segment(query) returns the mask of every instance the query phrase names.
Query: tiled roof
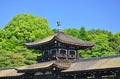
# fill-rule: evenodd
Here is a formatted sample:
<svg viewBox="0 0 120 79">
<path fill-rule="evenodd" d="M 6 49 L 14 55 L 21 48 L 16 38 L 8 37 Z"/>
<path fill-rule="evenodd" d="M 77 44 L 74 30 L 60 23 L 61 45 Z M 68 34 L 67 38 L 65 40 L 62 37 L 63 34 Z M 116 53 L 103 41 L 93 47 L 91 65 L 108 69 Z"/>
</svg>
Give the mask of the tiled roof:
<svg viewBox="0 0 120 79">
<path fill-rule="evenodd" d="M 69 67 L 70 67 L 70 63 L 67 61 L 59 60 L 55 60 L 57 61 L 51 61 L 43 62 L 35 64 L 24 66 L 16 68 L 17 71 L 19 72 L 30 71 L 34 71 L 32 70 L 36 71 L 40 70 L 41 68 L 41 70 L 46 69 L 50 69 L 52 67 L 56 67 L 61 69 L 65 69 Z"/>
<path fill-rule="evenodd" d="M 70 72 L 83 71 L 95 70 L 106 69 L 115 68 L 119 68 L 120 70 L 120 56 L 111 56 L 113 57 L 108 57 L 96 58 L 86 59 L 80 60 L 77 62 L 72 63 L 70 68 L 67 68 L 69 69 L 62 71 L 65 72 Z"/>
<path fill-rule="evenodd" d="M 17 73 L 17 72 L 14 68 L 12 69 L 4 69 L 0 70 L 0 77 L 4 77 L 13 76 L 19 76 L 24 74 L 22 73 Z"/>
<path fill-rule="evenodd" d="M 95 44 L 93 43 L 88 41 L 84 41 L 71 36 L 66 34 L 62 32 L 61 32 L 57 34 L 56 39 L 61 42 L 65 43 L 70 44 L 81 46 L 93 46 Z"/>
<path fill-rule="evenodd" d="M 28 71 L 40 71 L 40 69 L 48 69 L 55 66 L 56 67 L 61 68 L 65 68 L 66 70 L 61 71 L 64 73 L 71 72 L 75 72 L 79 71 L 77 72 L 90 71 L 98 70 L 111 69 L 116 69 L 114 68 L 120 69 L 120 55 L 117 55 L 115 56 L 99 57 L 99 58 L 83 59 L 77 60 L 70 63 L 69 61 L 65 60 L 64 61 L 62 60 L 53 61 L 43 62 L 36 64 L 29 65 L 20 67 L 13 68 L 7 69 L 0 69 L 0 77 L 4 77 L 15 76 L 19 76 L 23 75 L 23 72 Z M 18 71 L 19 73 L 16 72 Z"/>
<path fill-rule="evenodd" d="M 56 32 L 55 34 L 47 37 L 39 41 L 38 41 L 27 43 L 24 44 L 28 47 L 40 45 L 42 45 L 51 41 L 55 40 L 63 43 L 68 44 L 79 46 L 93 46 L 95 43 L 87 41 L 84 41 L 73 37 L 62 32 Z"/>
<path fill-rule="evenodd" d="M 33 70 L 42 69 L 47 68 L 54 64 L 56 62 L 54 61 L 50 61 L 48 62 L 44 62 L 30 65 L 28 65 L 16 68 L 16 70 L 20 71 Z"/>
</svg>

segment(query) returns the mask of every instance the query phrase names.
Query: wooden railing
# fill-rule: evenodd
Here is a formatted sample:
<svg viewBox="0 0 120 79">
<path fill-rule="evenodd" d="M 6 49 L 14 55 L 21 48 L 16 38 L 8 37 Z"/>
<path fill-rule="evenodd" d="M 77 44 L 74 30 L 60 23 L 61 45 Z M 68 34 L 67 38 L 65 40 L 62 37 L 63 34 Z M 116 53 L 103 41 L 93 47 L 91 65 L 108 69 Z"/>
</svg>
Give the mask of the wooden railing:
<svg viewBox="0 0 120 79">
<path fill-rule="evenodd" d="M 56 58 L 60 58 L 67 59 L 65 58 L 70 59 L 77 59 L 81 57 L 74 55 L 69 55 L 57 53 L 57 54 L 52 55 L 51 53 L 51 55 L 41 56 L 37 56 L 37 60 L 36 58 L 37 61 L 42 61 L 42 59 L 49 59 L 47 60 L 51 59 L 51 60 Z"/>
</svg>

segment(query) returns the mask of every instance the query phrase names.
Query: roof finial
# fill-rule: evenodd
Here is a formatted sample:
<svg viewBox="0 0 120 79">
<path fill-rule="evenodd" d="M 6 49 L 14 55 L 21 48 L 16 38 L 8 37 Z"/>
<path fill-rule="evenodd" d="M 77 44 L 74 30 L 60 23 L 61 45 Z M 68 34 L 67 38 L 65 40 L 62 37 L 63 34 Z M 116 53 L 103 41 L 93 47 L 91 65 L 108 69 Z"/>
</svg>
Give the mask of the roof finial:
<svg viewBox="0 0 120 79">
<path fill-rule="evenodd" d="M 59 21 L 57 21 L 56 24 L 58 27 L 58 31 L 60 31 L 60 25 L 61 25 Z"/>
</svg>

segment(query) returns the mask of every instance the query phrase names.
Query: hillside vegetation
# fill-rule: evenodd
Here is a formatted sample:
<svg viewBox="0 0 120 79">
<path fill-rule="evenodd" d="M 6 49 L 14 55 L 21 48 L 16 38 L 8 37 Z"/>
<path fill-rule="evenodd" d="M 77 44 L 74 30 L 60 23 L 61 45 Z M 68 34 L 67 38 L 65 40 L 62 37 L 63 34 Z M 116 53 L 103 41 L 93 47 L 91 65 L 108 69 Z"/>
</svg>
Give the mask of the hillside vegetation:
<svg viewBox="0 0 120 79">
<path fill-rule="evenodd" d="M 15 16 L 14 16 L 12 20 L 7 24 L 5 25 L 4 29 L 0 29 L 0 66 L 1 68 L 6 67 L 11 67 L 27 65 L 36 63 L 36 56 L 40 55 L 42 53 L 38 50 L 31 50 L 27 49 L 24 47 L 24 43 L 27 42 L 32 41 L 39 40 L 50 35 L 54 33 L 55 30 L 51 29 L 46 19 L 42 17 L 31 15 L 33 14 L 19 14 Z M 120 32 L 115 33 L 117 34 L 112 34 L 112 33 L 106 30 L 96 29 L 86 30 L 84 26 L 83 26 L 79 28 L 81 29 L 69 28 L 67 28 L 63 30 L 66 34 L 68 34 L 72 36 L 80 39 L 89 41 L 94 42 L 96 43 L 94 47 L 92 49 L 80 50 L 77 52 L 81 55 L 86 58 L 94 57 L 107 56 L 118 54 L 120 53 Z"/>
</svg>

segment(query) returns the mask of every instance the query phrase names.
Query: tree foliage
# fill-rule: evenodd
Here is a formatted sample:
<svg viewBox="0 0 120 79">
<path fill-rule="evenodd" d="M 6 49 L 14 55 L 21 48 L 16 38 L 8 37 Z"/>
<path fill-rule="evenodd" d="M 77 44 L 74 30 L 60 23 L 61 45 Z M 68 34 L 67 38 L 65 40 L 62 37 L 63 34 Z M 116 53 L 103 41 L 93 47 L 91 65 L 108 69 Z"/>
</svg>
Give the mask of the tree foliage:
<svg viewBox="0 0 120 79">
<path fill-rule="evenodd" d="M 79 34 L 80 32 L 80 34 L 79 38 L 83 40 L 88 40 L 88 34 L 84 26 L 83 25 L 80 29 Z"/>
<path fill-rule="evenodd" d="M 1 54 L 0 59 L 0 67 L 11 67 L 20 66 L 34 64 L 36 63 L 35 59 L 36 61 L 36 56 L 39 54 L 32 54 L 32 52 L 30 51 L 28 51 L 20 53 L 16 53 L 9 51 L 4 50 L 0 50 L 0 56 Z"/>
<path fill-rule="evenodd" d="M 78 30 L 74 28 L 70 28 L 62 30 L 67 34 L 73 36 L 77 38 L 79 38 L 79 30 Z"/>
<path fill-rule="evenodd" d="M 32 15 L 33 14 L 19 14 L 14 17 L 13 18 L 4 28 L 5 29 L 0 29 L 0 55 L 1 53 L 0 57 L 1 61 L 0 62 L 0 67 L 9 67 L 25 65 L 36 63 L 36 57 L 38 54 L 35 50 L 33 54 L 33 50 L 29 50 L 24 47 L 24 43 L 29 41 L 33 41 L 44 38 L 45 37 L 53 33 L 48 24 L 47 20 L 44 18 Z M 17 57 L 15 58 L 10 58 L 13 56 L 12 55 Z"/>
<path fill-rule="evenodd" d="M 41 39 L 53 33 L 52 32 L 50 29 L 46 19 L 41 17 L 30 15 L 32 14 L 20 14 L 16 16 L 5 26 L 4 30 L 6 34 L 5 39 L 2 43 L 3 49 L 10 51 L 18 52 L 17 51 L 18 47 L 20 47 L 20 49 L 24 48 L 23 45 L 25 42 L 30 41 L 34 41 L 38 39 Z"/>
<path fill-rule="evenodd" d="M 110 36 L 109 43 L 110 41 L 110 46 L 115 50 L 117 54 L 120 54 L 120 32 L 119 32 L 115 34 Z"/>
</svg>

